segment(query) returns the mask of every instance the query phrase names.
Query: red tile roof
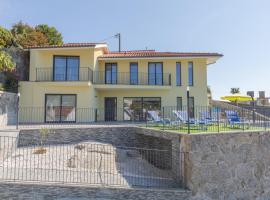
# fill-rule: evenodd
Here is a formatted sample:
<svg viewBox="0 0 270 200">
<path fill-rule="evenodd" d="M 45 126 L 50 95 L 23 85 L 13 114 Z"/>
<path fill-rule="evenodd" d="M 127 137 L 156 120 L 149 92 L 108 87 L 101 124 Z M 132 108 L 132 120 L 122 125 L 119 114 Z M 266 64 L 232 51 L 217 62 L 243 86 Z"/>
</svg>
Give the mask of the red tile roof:
<svg viewBox="0 0 270 200">
<path fill-rule="evenodd" d="M 224 56 L 222 54 L 214 53 L 196 53 L 178 52 L 158 52 L 154 50 L 137 50 L 133 51 L 128 51 L 114 52 L 110 52 L 99 57 L 100 58 L 124 58 L 143 57 L 220 57 Z"/>
<path fill-rule="evenodd" d="M 24 48 L 27 49 L 33 49 L 48 48 L 59 48 L 74 47 L 94 47 L 99 44 L 107 44 L 105 43 L 64 43 L 66 44 L 58 45 L 47 45 L 35 46 L 31 46 Z"/>
</svg>

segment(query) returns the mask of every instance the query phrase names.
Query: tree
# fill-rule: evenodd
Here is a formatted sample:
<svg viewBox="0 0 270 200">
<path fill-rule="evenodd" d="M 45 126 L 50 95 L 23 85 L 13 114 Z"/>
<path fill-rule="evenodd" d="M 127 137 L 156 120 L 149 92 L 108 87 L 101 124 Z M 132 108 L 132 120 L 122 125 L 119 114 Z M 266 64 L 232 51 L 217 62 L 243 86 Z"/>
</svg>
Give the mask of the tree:
<svg viewBox="0 0 270 200">
<path fill-rule="evenodd" d="M 0 51 L 0 72 L 13 71 L 15 68 L 15 63 L 13 61 L 11 56 L 5 52 L 4 51 Z"/>
<path fill-rule="evenodd" d="M 33 31 L 34 30 L 31 26 L 26 23 L 21 22 L 23 21 L 18 21 L 20 22 L 13 24 L 12 29 L 11 27 L 11 32 L 14 36 L 19 35 L 24 35 L 29 33 Z"/>
<path fill-rule="evenodd" d="M 0 26 L 0 48 L 7 48 L 12 46 L 14 41 L 13 35 L 12 35 L 10 31 Z"/>
<path fill-rule="evenodd" d="M 27 24 L 20 21 L 12 26 L 11 32 L 13 35 L 18 45 L 24 48 L 29 46 L 42 45 L 48 45 L 49 43 L 47 38 L 44 34 L 40 32 L 35 30 L 34 28 Z"/>
<path fill-rule="evenodd" d="M 18 37 L 17 39 L 17 43 L 24 48 L 27 47 L 32 46 L 47 45 L 49 44 L 48 40 L 44 34 L 40 32 L 38 32 L 34 30 L 34 31 L 31 32 L 21 37 Z"/>
<path fill-rule="evenodd" d="M 63 39 L 61 33 L 58 32 L 55 27 L 51 27 L 46 24 L 40 24 L 35 27 L 36 31 L 38 31 L 44 34 L 47 38 L 50 45 L 59 45 L 63 44 Z"/>
<path fill-rule="evenodd" d="M 235 94 L 240 93 L 240 88 L 231 88 L 231 94 Z"/>
</svg>

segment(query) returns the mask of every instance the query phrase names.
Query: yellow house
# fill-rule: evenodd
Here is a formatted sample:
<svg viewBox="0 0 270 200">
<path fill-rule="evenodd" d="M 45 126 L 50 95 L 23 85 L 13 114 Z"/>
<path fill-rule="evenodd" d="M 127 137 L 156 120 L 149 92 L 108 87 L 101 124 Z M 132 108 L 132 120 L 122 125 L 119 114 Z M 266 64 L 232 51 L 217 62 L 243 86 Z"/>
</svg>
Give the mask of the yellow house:
<svg viewBox="0 0 270 200">
<path fill-rule="evenodd" d="M 29 48 L 30 56 L 29 81 L 21 81 L 19 84 L 20 98 L 19 121 L 23 123 L 64 122 L 87 122 L 104 120 L 108 121 L 123 120 L 144 120 L 146 111 L 154 111 L 158 113 L 164 108 L 173 107 L 180 109 L 187 104 L 187 87 L 190 87 L 190 103 L 191 107 L 208 105 L 207 88 L 207 66 L 216 62 L 223 55 L 216 53 L 190 53 L 168 52 L 159 52 L 152 50 L 147 50 L 112 52 L 109 51 L 106 43 L 68 43 L 60 46 L 37 46 Z"/>
</svg>

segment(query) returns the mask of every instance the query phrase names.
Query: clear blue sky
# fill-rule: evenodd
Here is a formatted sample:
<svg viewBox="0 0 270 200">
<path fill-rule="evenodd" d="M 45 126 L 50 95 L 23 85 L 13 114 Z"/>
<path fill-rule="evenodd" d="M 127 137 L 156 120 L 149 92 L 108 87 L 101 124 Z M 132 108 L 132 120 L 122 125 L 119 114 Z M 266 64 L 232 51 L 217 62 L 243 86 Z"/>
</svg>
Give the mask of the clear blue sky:
<svg viewBox="0 0 270 200">
<path fill-rule="evenodd" d="M 65 42 L 97 42 L 118 32 L 122 34 L 122 50 L 141 49 L 153 49 L 165 51 L 217 52 L 225 55 L 215 64 L 208 67 L 208 83 L 212 88 L 215 98 L 228 93 L 231 87 L 239 87 L 243 93 L 249 90 L 265 90 L 270 97 L 270 67 L 269 63 L 270 55 L 270 0 L 264 0 L 166 0 L 61 0 L 48 0 L 44 1 L 30 0 L 0 0 L 0 25 L 9 28 L 16 22 L 21 20 L 32 25 L 44 23 L 54 26 L 62 33 Z M 117 40 L 112 39 L 108 41 L 111 50 L 117 50 Z"/>
</svg>

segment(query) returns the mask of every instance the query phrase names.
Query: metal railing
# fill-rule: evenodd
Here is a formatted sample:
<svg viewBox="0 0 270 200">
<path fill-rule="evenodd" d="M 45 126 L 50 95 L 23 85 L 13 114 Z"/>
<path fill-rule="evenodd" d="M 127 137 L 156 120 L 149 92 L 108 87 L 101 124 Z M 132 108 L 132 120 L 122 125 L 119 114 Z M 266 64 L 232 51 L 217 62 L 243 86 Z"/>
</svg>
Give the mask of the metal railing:
<svg viewBox="0 0 270 200">
<path fill-rule="evenodd" d="M 62 72 L 54 72 L 54 70 L 51 66 L 46 68 L 36 68 L 36 81 L 41 81 L 39 82 L 46 81 L 90 81 L 94 84 L 107 84 L 130 85 L 146 85 L 167 86 L 171 86 L 171 74 L 167 73 L 156 74 L 142 73 L 144 72 L 135 73 L 123 72 L 111 73 L 107 73 L 107 75 L 105 71 L 94 71 L 87 67 L 80 67 L 77 72 L 74 71 L 70 72 L 66 71 Z"/>
<path fill-rule="evenodd" d="M 90 68 L 86 67 L 80 67 L 78 71 L 73 71 L 75 70 L 68 72 L 70 71 L 58 72 L 54 72 L 54 70 L 52 67 L 48 67 L 46 68 L 36 68 L 36 81 L 41 81 L 39 82 L 46 81 L 91 81 L 92 79 L 92 71 Z"/>
<path fill-rule="evenodd" d="M 170 86 L 171 84 L 171 74 L 167 73 L 155 74 L 143 73 L 145 72 L 133 73 L 127 72 L 107 73 L 107 75 L 105 71 L 94 71 L 93 74 L 93 83 L 96 84 L 104 84 L 125 85 L 147 85 L 166 86 Z"/>
<path fill-rule="evenodd" d="M 256 110 L 251 110 L 241 107 L 226 109 L 215 107 L 198 106 L 187 108 L 187 106 L 183 106 L 180 108 L 173 106 L 169 106 L 165 107 L 148 109 L 146 108 L 141 109 L 125 108 L 106 108 L 86 108 L 58 107 L 46 109 L 43 107 L 20 107 L 18 115 L 18 128 L 28 128 L 32 126 L 36 128 L 40 125 L 44 124 L 48 127 L 68 127 L 76 127 L 91 126 L 100 123 L 106 124 L 119 123 L 124 124 L 137 125 L 164 130 L 170 130 L 182 133 L 216 132 L 236 131 L 238 132 L 251 130 L 266 131 L 270 130 L 270 118 L 266 115 L 262 114 Z"/>
<path fill-rule="evenodd" d="M 37 137 L 32 137 L 31 139 L 10 137 L 0 137 L 0 180 L 11 181 L 24 181 L 53 182 L 102 185 L 123 186 L 155 187 L 160 188 L 179 187 L 179 180 L 175 180 L 177 176 L 181 178 L 182 168 L 183 153 L 176 155 L 178 160 L 174 160 L 171 150 L 164 150 L 130 147 L 121 147 L 108 144 L 102 144 L 91 141 L 84 141 L 76 143 L 62 139 L 58 141 L 45 139 L 42 140 Z"/>
</svg>

